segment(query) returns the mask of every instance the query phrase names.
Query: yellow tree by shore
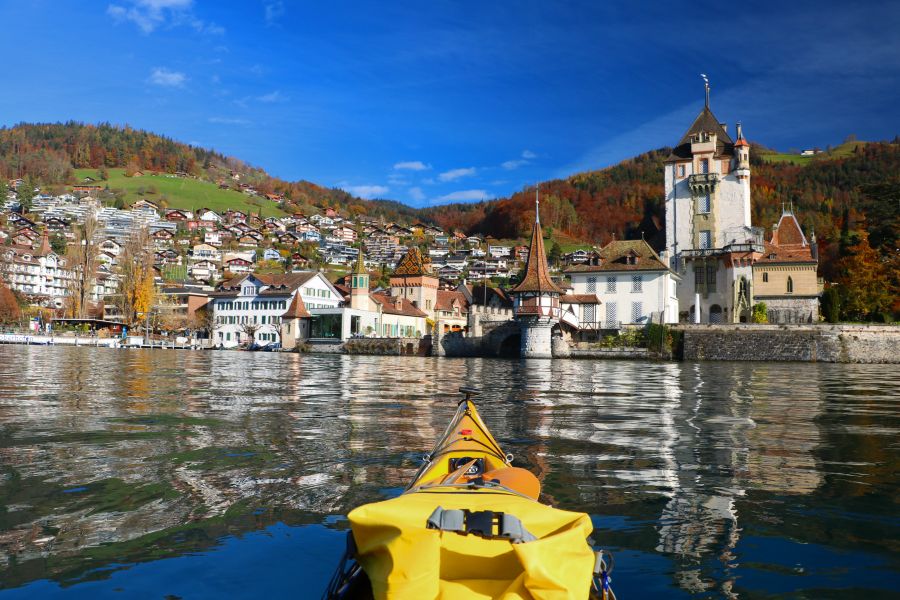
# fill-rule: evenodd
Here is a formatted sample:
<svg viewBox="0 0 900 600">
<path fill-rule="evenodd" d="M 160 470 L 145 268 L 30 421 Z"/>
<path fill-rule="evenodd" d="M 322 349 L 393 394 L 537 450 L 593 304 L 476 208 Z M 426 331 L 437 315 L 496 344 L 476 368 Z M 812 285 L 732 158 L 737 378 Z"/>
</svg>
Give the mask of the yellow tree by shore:
<svg viewBox="0 0 900 600">
<path fill-rule="evenodd" d="M 127 323 L 133 324 L 137 321 L 146 319 L 154 303 L 155 291 L 153 260 L 153 253 L 147 228 L 142 228 L 133 234 L 126 240 L 119 258 L 119 285 L 118 304 L 122 315 Z"/>
<path fill-rule="evenodd" d="M 88 214 L 83 224 L 75 229 L 75 238 L 73 246 L 67 253 L 70 268 L 73 272 L 73 276 L 69 283 L 69 308 L 73 318 L 82 318 L 86 316 L 88 303 L 94 290 L 99 253 L 99 248 L 95 241 L 99 226 L 93 214 Z"/>
</svg>

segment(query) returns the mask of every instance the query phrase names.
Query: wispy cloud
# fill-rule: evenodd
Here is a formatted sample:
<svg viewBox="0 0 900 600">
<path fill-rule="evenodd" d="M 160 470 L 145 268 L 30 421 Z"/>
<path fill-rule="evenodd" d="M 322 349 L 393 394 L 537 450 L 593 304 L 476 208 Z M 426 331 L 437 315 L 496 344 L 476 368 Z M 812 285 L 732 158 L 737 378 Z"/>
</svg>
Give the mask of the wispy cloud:
<svg viewBox="0 0 900 600">
<path fill-rule="evenodd" d="M 521 158 L 506 161 L 501 164 L 501 168 L 508 170 L 514 170 L 531 163 L 530 162 L 531 160 L 537 157 L 537 154 L 527 149 L 521 152 Z"/>
<path fill-rule="evenodd" d="M 453 202 L 459 202 L 472 201 L 492 198 L 494 196 L 483 189 L 472 189 L 468 190 L 462 190 L 450 193 L 439 197 L 434 200 L 434 203 Z"/>
<path fill-rule="evenodd" d="M 152 70 L 148 81 L 153 84 L 164 87 L 182 87 L 188 79 L 184 73 L 170 70 L 162 67 L 157 67 Z"/>
<path fill-rule="evenodd" d="M 265 20 L 268 25 L 274 25 L 285 13 L 285 7 L 283 1 L 277 0 L 277 1 L 264 2 L 264 16 Z"/>
<path fill-rule="evenodd" d="M 132 22 L 145 34 L 150 34 L 158 28 L 164 26 L 189 26 L 199 33 L 214 35 L 221 35 L 225 33 L 224 27 L 212 22 L 206 22 L 196 17 L 193 13 L 193 0 L 127 0 L 127 5 L 111 4 L 107 6 L 107 13 L 116 23 Z"/>
<path fill-rule="evenodd" d="M 382 197 L 389 191 L 389 187 L 380 185 L 359 185 L 355 186 L 343 186 L 342 189 L 347 192 L 356 196 L 367 199 Z"/>
<path fill-rule="evenodd" d="M 450 170 L 439 174 L 438 179 L 443 182 L 447 182 L 454 181 L 461 178 L 474 175 L 476 174 L 477 169 L 473 167 L 468 168 L 459 168 Z"/>
<path fill-rule="evenodd" d="M 429 170 L 432 168 L 431 165 L 423 163 L 422 161 L 405 161 L 403 162 L 399 162 L 393 165 L 393 170 L 403 170 L 420 171 Z"/>
<path fill-rule="evenodd" d="M 289 99 L 277 90 L 270 93 L 259 96 L 256 98 L 259 102 L 268 103 L 272 103 L 283 102 Z"/>
<path fill-rule="evenodd" d="M 206 120 L 210 123 L 216 124 L 231 125 L 249 125 L 251 121 L 241 118 L 215 117 L 210 117 Z"/>
<path fill-rule="evenodd" d="M 420 202 L 424 200 L 426 196 L 420 187 L 412 187 L 408 190 L 409 196 L 413 201 Z"/>
</svg>

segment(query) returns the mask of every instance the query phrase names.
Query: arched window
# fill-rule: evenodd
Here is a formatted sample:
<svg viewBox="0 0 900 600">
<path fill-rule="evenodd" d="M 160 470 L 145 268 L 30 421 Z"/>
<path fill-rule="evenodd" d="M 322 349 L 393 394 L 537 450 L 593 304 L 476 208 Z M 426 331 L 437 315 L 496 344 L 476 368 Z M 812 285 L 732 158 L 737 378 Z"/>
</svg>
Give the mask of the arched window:
<svg viewBox="0 0 900 600">
<path fill-rule="evenodd" d="M 793 282 L 791 277 L 789 276 L 787 279 L 787 293 L 792 293 L 793 291 Z"/>
</svg>

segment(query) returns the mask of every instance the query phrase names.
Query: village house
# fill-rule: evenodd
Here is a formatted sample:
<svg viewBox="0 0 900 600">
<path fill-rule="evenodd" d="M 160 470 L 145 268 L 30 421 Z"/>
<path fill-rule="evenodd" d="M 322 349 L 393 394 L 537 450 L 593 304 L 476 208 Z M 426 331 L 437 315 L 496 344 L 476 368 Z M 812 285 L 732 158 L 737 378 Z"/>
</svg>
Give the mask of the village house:
<svg viewBox="0 0 900 600">
<path fill-rule="evenodd" d="M 299 296 L 305 307 L 337 307 L 341 301 L 341 295 L 320 272 L 309 271 L 282 275 L 266 275 L 246 274 L 222 282 L 210 296 L 213 322 L 214 322 L 213 343 L 218 346 L 233 347 L 246 343 L 256 343 L 262 345 L 281 342 L 281 330 L 282 320 L 295 296 Z"/>
<path fill-rule="evenodd" d="M 588 262 L 568 268 L 565 272 L 571 279 L 573 292 L 560 298 L 561 305 L 578 319 L 578 329 L 618 329 L 624 324 L 677 323 L 679 316 L 676 286 L 680 279 L 660 258 L 644 240 L 613 241 L 603 248 Z"/>
</svg>

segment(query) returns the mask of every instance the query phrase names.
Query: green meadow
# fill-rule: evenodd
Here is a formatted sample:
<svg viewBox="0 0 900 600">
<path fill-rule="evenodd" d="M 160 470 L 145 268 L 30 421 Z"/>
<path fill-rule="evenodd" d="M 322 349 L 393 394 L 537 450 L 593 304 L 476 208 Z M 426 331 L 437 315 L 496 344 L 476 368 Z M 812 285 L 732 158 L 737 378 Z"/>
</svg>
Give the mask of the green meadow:
<svg viewBox="0 0 900 600">
<path fill-rule="evenodd" d="M 157 175 L 146 174 L 138 177 L 126 177 L 122 168 L 110 168 L 107 181 L 100 181 L 96 169 L 75 169 L 77 181 L 81 183 L 86 176 L 98 180 L 88 185 L 98 185 L 107 186 L 112 190 L 124 190 L 126 203 L 130 205 L 142 198 L 158 204 L 164 201 L 169 208 L 176 208 L 194 211 L 204 207 L 220 212 L 230 209 L 237 209 L 255 213 L 260 212 L 263 217 L 272 216 L 279 216 L 286 214 L 278 208 L 277 204 L 261 197 L 254 197 L 232 190 L 219 189 L 216 184 L 206 181 L 163 174 Z"/>
</svg>

